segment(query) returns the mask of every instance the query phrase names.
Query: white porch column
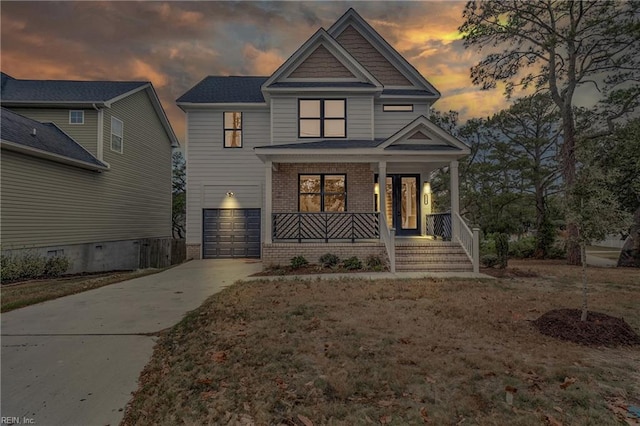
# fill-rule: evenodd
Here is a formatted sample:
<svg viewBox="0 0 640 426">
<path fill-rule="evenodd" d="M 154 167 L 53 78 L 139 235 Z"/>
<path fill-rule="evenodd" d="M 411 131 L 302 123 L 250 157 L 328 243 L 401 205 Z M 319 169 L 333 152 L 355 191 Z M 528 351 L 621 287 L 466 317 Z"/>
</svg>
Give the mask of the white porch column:
<svg viewBox="0 0 640 426">
<path fill-rule="evenodd" d="M 457 221 L 455 217 L 459 214 L 459 187 L 458 164 L 458 160 L 450 161 L 450 187 L 451 209 L 452 221 L 451 219 L 452 227 L 452 240 L 453 242 L 458 235 L 458 225 Z"/>
<path fill-rule="evenodd" d="M 386 222 L 386 210 L 387 212 L 386 203 L 386 161 L 380 161 L 378 165 L 378 188 L 379 206 L 380 214 L 384 216 Z M 391 228 L 391 226 L 387 221 L 387 226 Z"/>
<path fill-rule="evenodd" d="M 272 161 L 268 160 L 265 163 L 265 178 L 264 213 L 264 243 L 272 243 Z"/>
</svg>

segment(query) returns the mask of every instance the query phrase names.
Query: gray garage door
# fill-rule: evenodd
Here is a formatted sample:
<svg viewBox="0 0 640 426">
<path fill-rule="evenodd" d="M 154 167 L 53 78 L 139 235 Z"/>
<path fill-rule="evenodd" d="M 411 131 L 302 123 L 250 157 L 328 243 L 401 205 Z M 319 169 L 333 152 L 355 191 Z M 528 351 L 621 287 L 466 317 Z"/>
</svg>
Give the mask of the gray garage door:
<svg viewBox="0 0 640 426">
<path fill-rule="evenodd" d="M 261 222 L 260 209 L 204 209 L 203 214 L 203 258 L 231 258 L 260 257 L 260 232 Z"/>
</svg>

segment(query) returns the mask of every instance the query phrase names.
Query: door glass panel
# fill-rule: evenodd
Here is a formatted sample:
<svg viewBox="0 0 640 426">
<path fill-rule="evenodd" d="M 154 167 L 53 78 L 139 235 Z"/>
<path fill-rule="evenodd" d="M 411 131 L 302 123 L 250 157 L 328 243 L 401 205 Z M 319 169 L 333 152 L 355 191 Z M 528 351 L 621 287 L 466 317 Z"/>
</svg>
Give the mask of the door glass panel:
<svg viewBox="0 0 640 426">
<path fill-rule="evenodd" d="M 401 177 L 401 219 L 402 223 L 401 225 L 402 229 L 417 229 L 417 204 L 416 200 L 417 188 L 417 179 L 414 177 Z"/>
<path fill-rule="evenodd" d="M 390 228 L 395 227 L 393 217 L 394 219 L 393 210 L 393 177 L 387 177 L 386 180 L 386 192 L 385 190 L 386 197 L 385 201 L 386 205 L 386 213 L 387 223 Z"/>
</svg>

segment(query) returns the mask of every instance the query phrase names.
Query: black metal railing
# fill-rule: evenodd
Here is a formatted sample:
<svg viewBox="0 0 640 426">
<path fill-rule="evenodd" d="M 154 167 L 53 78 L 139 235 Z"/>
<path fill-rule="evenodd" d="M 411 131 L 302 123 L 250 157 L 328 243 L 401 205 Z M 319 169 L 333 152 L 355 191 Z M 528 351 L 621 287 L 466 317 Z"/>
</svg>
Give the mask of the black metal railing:
<svg viewBox="0 0 640 426">
<path fill-rule="evenodd" d="M 357 240 L 379 239 L 379 213 L 322 212 L 318 213 L 273 213 L 273 240 L 320 241 L 326 242 L 340 240 L 349 240 L 353 243 Z"/>
<path fill-rule="evenodd" d="M 427 236 L 428 235 L 440 237 L 444 240 L 451 240 L 452 232 L 452 228 L 451 213 L 437 213 L 435 214 L 427 214 L 426 229 Z"/>
</svg>

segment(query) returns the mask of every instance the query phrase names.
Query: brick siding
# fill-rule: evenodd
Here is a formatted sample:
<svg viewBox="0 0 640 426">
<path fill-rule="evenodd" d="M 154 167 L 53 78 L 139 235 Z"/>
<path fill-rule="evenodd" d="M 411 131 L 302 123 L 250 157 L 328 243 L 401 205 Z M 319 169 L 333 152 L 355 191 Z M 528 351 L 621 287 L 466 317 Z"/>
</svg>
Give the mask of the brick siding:
<svg viewBox="0 0 640 426">
<path fill-rule="evenodd" d="M 276 243 L 263 244 L 262 259 L 264 267 L 279 265 L 285 266 L 290 264 L 291 258 L 295 256 L 302 255 L 312 264 L 318 264 L 320 256 L 329 253 L 337 255 L 342 260 L 355 256 L 364 262 L 367 257 L 371 255 L 379 257 L 388 264 L 386 250 L 383 243 Z"/>
<path fill-rule="evenodd" d="M 192 259 L 199 259 L 201 258 L 200 253 L 201 244 L 187 244 L 186 247 L 186 258 L 187 260 Z"/>
</svg>

